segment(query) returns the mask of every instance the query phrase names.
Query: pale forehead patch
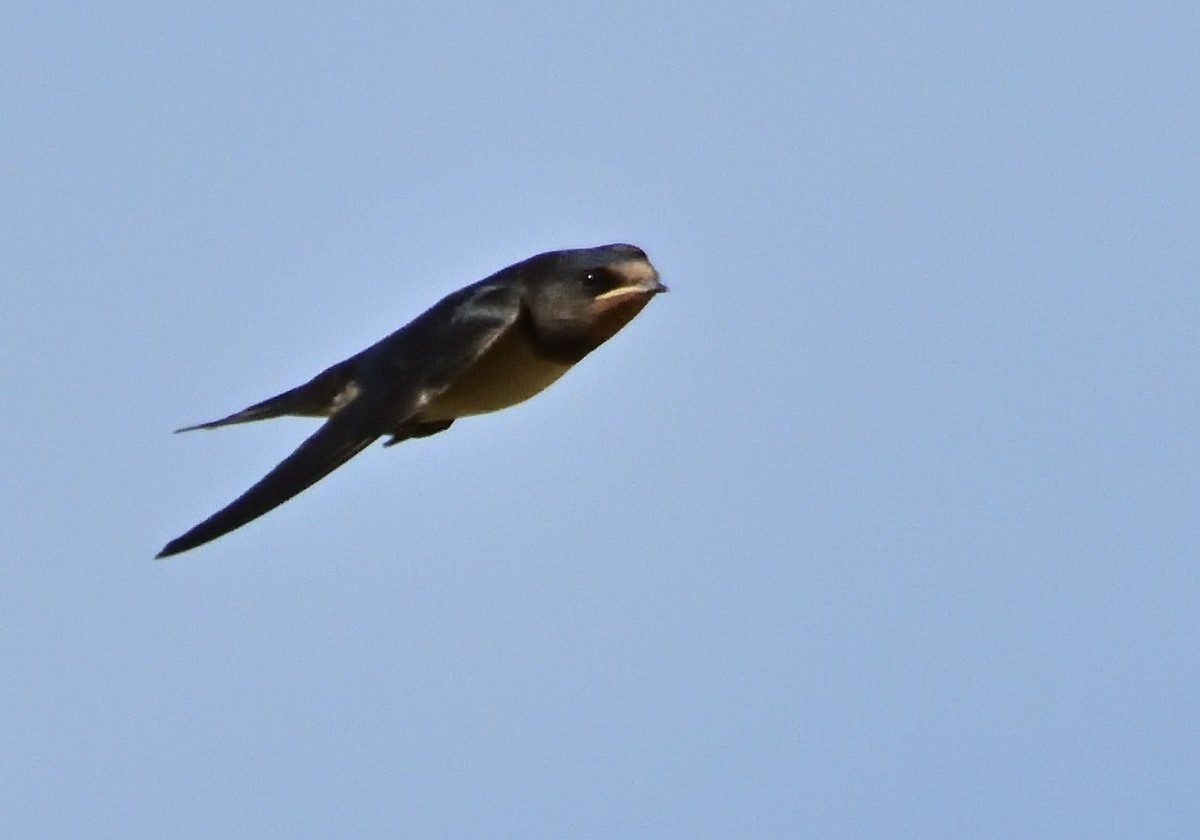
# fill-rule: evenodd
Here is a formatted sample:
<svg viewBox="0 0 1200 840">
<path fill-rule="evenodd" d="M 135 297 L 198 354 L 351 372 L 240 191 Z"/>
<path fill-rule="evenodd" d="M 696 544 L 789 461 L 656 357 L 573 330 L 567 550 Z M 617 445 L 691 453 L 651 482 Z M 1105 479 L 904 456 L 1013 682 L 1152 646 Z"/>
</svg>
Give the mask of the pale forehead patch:
<svg viewBox="0 0 1200 840">
<path fill-rule="evenodd" d="M 632 283 L 643 285 L 648 285 L 657 280 L 658 276 L 657 272 L 651 264 L 645 259 L 633 259 L 613 264 L 612 268 Z"/>
</svg>

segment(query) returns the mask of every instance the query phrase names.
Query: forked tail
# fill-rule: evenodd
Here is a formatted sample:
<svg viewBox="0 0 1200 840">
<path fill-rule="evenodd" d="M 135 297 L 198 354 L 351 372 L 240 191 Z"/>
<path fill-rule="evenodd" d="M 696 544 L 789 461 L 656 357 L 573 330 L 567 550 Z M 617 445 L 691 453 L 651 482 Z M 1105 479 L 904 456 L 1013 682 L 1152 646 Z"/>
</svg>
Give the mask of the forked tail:
<svg viewBox="0 0 1200 840">
<path fill-rule="evenodd" d="M 177 429 L 176 433 L 200 429 L 209 429 L 284 416 L 328 417 L 335 413 L 358 394 L 358 386 L 353 377 L 354 365 L 357 357 L 352 357 L 324 371 L 304 384 L 217 420 L 192 425 Z"/>
</svg>

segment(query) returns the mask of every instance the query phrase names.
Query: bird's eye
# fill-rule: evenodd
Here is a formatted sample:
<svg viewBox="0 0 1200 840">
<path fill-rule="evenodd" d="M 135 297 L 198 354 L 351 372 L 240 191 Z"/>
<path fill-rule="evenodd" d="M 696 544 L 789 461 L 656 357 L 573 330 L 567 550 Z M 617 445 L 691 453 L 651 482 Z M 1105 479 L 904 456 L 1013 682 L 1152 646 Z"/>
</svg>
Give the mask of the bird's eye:
<svg viewBox="0 0 1200 840">
<path fill-rule="evenodd" d="M 586 271 L 583 275 L 581 282 L 587 292 L 594 296 L 601 294 L 617 286 L 621 279 L 608 269 L 599 268 Z"/>
</svg>

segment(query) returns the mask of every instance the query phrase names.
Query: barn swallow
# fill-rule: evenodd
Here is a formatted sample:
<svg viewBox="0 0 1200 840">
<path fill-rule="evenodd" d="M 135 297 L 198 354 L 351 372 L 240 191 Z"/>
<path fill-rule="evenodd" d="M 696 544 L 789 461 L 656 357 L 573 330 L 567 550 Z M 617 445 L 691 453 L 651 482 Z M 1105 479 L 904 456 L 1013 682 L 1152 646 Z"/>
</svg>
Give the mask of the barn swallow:
<svg viewBox="0 0 1200 840">
<path fill-rule="evenodd" d="M 325 423 L 296 450 L 234 501 L 168 544 L 156 557 L 162 558 L 190 550 L 251 522 L 309 487 L 386 434 L 385 446 L 442 432 L 459 418 L 503 409 L 538 394 L 612 336 L 640 312 L 652 296 L 667 290 L 643 250 L 629 244 L 614 245 L 548 252 L 524 260 L 445 297 L 415 320 L 363 351 L 324 370 L 308 382 L 221 419 L 176 430 L 208 429 L 288 415 L 327 417 Z"/>
</svg>

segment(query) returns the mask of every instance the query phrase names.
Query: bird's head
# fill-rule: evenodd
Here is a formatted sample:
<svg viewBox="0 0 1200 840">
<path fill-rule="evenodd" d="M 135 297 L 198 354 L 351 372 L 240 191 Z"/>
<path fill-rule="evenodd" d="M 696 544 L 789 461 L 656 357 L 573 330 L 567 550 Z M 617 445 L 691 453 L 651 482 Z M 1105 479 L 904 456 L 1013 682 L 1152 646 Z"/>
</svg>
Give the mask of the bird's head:
<svg viewBox="0 0 1200 840">
<path fill-rule="evenodd" d="M 551 252 L 529 259 L 525 273 L 527 302 L 535 331 L 550 349 L 581 357 L 611 337 L 638 314 L 654 295 L 668 290 L 660 281 L 658 273 L 642 249 L 626 244 L 614 244 L 598 247 Z"/>
</svg>

